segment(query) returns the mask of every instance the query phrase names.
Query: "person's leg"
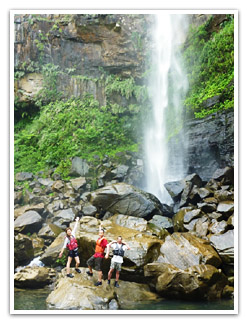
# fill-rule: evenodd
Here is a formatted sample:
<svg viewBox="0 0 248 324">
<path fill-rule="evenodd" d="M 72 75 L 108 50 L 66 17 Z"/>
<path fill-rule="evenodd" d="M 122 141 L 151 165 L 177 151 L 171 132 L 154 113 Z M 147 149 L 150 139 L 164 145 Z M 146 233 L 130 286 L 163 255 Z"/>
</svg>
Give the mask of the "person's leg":
<svg viewBox="0 0 248 324">
<path fill-rule="evenodd" d="M 70 272 L 70 266 L 72 259 L 73 258 L 69 256 L 68 259 L 66 267 L 67 273 L 68 275 Z"/>
<path fill-rule="evenodd" d="M 116 280 L 118 283 L 120 272 L 120 271 L 116 270 Z"/>
<path fill-rule="evenodd" d="M 99 271 L 98 272 L 98 282 L 102 282 L 102 276 L 103 274 L 101 270 Z"/>
<path fill-rule="evenodd" d="M 110 269 L 108 273 L 108 280 L 110 280 L 112 276 L 112 274 L 114 270 L 115 269 L 111 268 Z"/>
<path fill-rule="evenodd" d="M 80 263 L 79 256 L 76 256 L 75 259 L 75 263 L 76 263 L 75 267 L 75 271 L 79 273 L 81 273 L 81 271 L 82 270 L 78 269 Z"/>
<path fill-rule="evenodd" d="M 89 270 L 89 272 L 86 272 L 90 275 L 93 275 L 93 268 L 92 268 L 94 261 L 94 256 L 90 257 L 87 261 L 87 263 Z"/>
<path fill-rule="evenodd" d="M 77 256 L 75 257 L 75 261 L 76 263 L 75 268 L 78 268 L 80 263 L 80 261 L 79 256 Z"/>
</svg>

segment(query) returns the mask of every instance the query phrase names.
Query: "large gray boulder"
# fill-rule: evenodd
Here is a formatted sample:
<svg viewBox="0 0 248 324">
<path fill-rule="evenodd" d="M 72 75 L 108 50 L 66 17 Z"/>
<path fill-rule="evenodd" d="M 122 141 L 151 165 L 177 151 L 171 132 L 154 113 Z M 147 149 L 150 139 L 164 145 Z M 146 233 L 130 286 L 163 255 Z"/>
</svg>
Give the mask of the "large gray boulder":
<svg viewBox="0 0 248 324">
<path fill-rule="evenodd" d="M 34 257 L 34 251 L 32 241 L 27 235 L 25 235 L 18 233 L 20 234 L 15 235 L 14 238 L 14 265 L 15 269 L 17 266 L 23 265 L 27 265 Z"/>
<path fill-rule="evenodd" d="M 148 219 L 156 214 L 163 215 L 163 207 L 159 200 L 153 195 L 145 192 L 131 185 L 124 183 L 116 183 L 102 188 L 90 193 L 89 198 L 91 204 L 95 206 L 100 210 L 108 211 L 114 214 L 121 214 L 138 217 L 142 217 Z"/>
<path fill-rule="evenodd" d="M 43 267 L 39 267 L 35 266 L 37 267 L 26 267 L 18 272 L 14 275 L 14 283 L 15 287 L 22 288 L 41 288 L 53 282 L 56 275 L 56 271 L 53 269 L 51 269 Z"/>
<path fill-rule="evenodd" d="M 86 161 L 78 157 L 74 157 L 72 160 L 72 163 L 70 173 L 71 176 L 79 176 L 83 177 L 87 175 L 88 175 L 89 170 L 89 166 Z"/>
<path fill-rule="evenodd" d="M 160 250 L 160 255 L 156 261 L 170 264 L 180 269 L 184 270 L 192 266 L 203 264 L 210 264 L 217 267 L 221 265 L 221 260 L 214 248 L 210 245 L 208 241 L 197 237 L 190 233 L 174 233 L 170 236 L 167 236 Z"/>
<path fill-rule="evenodd" d="M 97 272 L 93 271 L 93 277 L 89 278 L 86 272 L 89 269 L 81 267 L 81 275 L 75 274 L 74 278 L 67 280 L 65 268 L 62 272 L 56 282 L 55 289 L 51 292 L 46 301 L 48 306 L 50 309 L 73 310 L 97 310 L 120 309 L 127 309 L 132 308 L 140 302 L 150 302 L 158 300 L 159 296 L 155 293 L 150 291 L 148 285 L 131 282 L 128 282 L 120 280 L 120 288 L 114 288 L 113 283 L 109 286 L 105 280 L 100 288 L 93 285 L 97 280 Z"/>
<path fill-rule="evenodd" d="M 25 234 L 30 233 L 38 232 L 42 226 L 43 220 L 41 216 L 36 211 L 32 211 L 32 210 L 26 212 L 17 218 L 14 223 L 14 229 L 16 232 L 20 232 Z"/>
<path fill-rule="evenodd" d="M 33 178 L 33 174 L 29 172 L 19 172 L 21 173 L 17 173 L 15 177 L 17 181 L 23 181 L 32 180 Z"/>
<path fill-rule="evenodd" d="M 169 297 L 180 299 L 195 300 L 212 300 L 221 298 L 225 288 L 228 284 L 227 277 L 218 269 L 211 265 L 205 265 L 203 264 L 189 267 L 186 269 L 180 269 L 170 264 L 164 263 L 152 263 L 145 266 L 144 271 L 145 276 L 148 277 L 150 284 L 155 289 L 157 293 L 168 298 Z"/>
</svg>

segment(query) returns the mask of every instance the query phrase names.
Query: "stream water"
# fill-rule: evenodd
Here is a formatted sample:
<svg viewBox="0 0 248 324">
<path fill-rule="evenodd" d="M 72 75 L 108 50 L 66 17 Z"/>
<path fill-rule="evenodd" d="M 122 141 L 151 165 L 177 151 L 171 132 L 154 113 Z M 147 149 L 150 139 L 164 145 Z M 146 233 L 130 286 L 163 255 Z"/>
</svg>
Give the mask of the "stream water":
<svg viewBox="0 0 248 324">
<path fill-rule="evenodd" d="M 141 302 L 135 305 L 131 303 L 127 310 L 234 310 L 234 300 L 221 300 L 209 302 L 197 302 L 174 300 L 170 300 L 162 299 L 155 302 Z M 15 289 L 14 294 L 14 310 L 47 310 L 46 301 L 47 296 L 50 294 L 51 290 L 49 287 L 41 289 Z"/>
</svg>

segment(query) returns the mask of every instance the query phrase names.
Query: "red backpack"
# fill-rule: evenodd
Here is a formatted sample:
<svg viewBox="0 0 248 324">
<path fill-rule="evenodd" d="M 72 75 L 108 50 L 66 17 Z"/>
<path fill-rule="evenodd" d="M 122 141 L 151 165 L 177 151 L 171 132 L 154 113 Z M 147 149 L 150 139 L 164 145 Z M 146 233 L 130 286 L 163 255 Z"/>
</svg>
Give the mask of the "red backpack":
<svg viewBox="0 0 248 324">
<path fill-rule="evenodd" d="M 75 237 L 71 237 L 73 238 L 69 239 L 69 243 L 67 243 L 67 247 L 69 250 L 73 250 L 77 248 L 78 246 L 77 239 L 76 241 Z"/>
</svg>

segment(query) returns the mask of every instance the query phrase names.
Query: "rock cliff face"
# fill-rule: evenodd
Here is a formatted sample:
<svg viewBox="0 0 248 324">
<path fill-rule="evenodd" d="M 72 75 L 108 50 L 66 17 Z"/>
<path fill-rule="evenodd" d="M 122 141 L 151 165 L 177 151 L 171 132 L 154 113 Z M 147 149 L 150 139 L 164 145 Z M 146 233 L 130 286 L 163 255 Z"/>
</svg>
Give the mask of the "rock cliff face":
<svg viewBox="0 0 248 324">
<path fill-rule="evenodd" d="M 143 72 L 145 52 L 142 50 L 147 38 L 146 23 L 149 18 L 149 15 L 105 15 L 101 14 L 89 15 L 76 14 L 78 15 L 15 15 L 15 70 L 24 72 L 26 76 L 16 82 L 16 95 L 18 90 L 22 90 L 20 99 L 24 101 L 23 90 L 26 95 L 25 100 L 31 99 L 42 83 L 42 77 L 39 72 L 40 65 L 53 64 L 65 72 L 58 80 L 58 91 L 63 91 L 63 97 L 82 96 L 87 92 L 93 94 L 102 106 L 106 104 L 104 89 L 98 80 L 104 71 L 110 74 L 117 74 L 121 76 L 139 78 Z M 32 70 L 38 70 L 38 73 L 30 75 Z"/>
</svg>

